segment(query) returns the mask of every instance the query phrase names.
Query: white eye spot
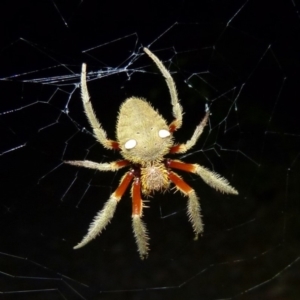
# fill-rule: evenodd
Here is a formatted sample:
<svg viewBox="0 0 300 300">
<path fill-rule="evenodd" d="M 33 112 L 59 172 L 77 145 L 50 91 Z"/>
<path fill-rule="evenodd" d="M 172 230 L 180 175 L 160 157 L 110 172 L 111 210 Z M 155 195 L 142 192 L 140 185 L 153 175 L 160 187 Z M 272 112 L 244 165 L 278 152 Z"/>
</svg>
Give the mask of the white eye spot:
<svg viewBox="0 0 300 300">
<path fill-rule="evenodd" d="M 137 143 L 136 140 L 132 139 L 128 140 L 125 144 L 125 148 L 127 149 L 131 149 L 135 147 Z"/>
<path fill-rule="evenodd" d="M 163 130 L 159 130 L 159 135 L 161 138 L 165 138 L 169 136 L 170 136 L 170 132 L 168 130 L 162 129 Z"/>
</svg>

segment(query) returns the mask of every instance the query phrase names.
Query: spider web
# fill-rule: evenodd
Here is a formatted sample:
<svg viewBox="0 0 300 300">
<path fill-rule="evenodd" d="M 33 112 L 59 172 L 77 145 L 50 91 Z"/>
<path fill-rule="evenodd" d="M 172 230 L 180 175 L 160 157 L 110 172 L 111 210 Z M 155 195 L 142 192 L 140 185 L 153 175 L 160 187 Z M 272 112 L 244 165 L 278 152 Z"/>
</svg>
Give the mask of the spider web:
<svg viewBox="0 0 300 300">
<path fill-rule="evenodd" d="M 1 124 L 1 199 L 0 294 L 5 299 L 251 299 L 299 299 L 299 293 L 299 174 L 300 137 L 297 105 L 299 80 L 299 8 L 294 1 L 261 2 L 250 1 L 203 2 L 201 10 L 192 2 L 173 2 L 172 7 L 148 7 L 147 12 L 137 7 L 110 7 L 89 0 L 63 6 L 56 1 L 7 7 L 8 14 L 2 20 L 9 29 L 0 46 L 1 76 L 0 120 Z M 172 118 L 169 93 L 164 80 L 153 63 L 142 51 L 143 46 L 149 47 L 164 63 L 174 78 L 184 111 L 183 127 L 174 136 L 179 143 L 188 140 L 209 106 L 211 112 L 209 123 L 196 146 L 179 158 L 190 163 L 198 163 L 224 176 L 239 192 L 239 196 L 222 195 L 207 186 L 196 176 L 182 174 L 187 183 L 193 187 L 200 198 L 205 229 L 203 236 L 196 242 L 186 214 L 186 198 L 172 191 L 153 195 L 143 217 L 150 234 L 150 255 L 144 262 L 139 259 L 131 227 L 131 201 L 128 191 L 118 205 L 113 221 L 99 237 L 80 250 L 72 250 L 85 234 L 91 221 L 117 186 L 124 171 L 105 173 L 64 165 L 63 160 L 91 160 L 105 163 L 120 158 L 119 153 L 105 150 L 95 140 L 83 111 L 79 88 L 81 62 L 86 61 L 88 68 L 88 86 L 94 109 L 109 137 L 114 138 L 117 113 L 121 103 L 129 96 L 145 97 L 170 122 Z M 20 14 L 18 21 L 11 15 L 16 9 Z"/>
</svg>

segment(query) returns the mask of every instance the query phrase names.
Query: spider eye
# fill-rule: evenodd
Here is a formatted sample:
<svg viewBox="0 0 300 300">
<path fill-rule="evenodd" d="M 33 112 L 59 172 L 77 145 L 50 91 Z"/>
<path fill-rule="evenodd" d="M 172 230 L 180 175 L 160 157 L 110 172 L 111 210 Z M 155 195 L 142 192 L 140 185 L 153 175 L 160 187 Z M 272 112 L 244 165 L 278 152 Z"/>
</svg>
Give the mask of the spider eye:
<svg viewBox="0 0 300 300">
<path fill-rule="evenodd" d="M 169 135 L 170 137 L 170 132 L 168 130 L 162 129 L 163 130 L 159 130 L 159 137 L 164 138 L 168 137 Z"/>
<path fill-rule="evenodd" d="M 124 146 L 125 146 L 125 148 L 129 150 L 130 149 L 134 148 L 135 147 L 137 143 L 136 140 L 132 139 L 131 139 L 127 141 Z"/>
</svg>

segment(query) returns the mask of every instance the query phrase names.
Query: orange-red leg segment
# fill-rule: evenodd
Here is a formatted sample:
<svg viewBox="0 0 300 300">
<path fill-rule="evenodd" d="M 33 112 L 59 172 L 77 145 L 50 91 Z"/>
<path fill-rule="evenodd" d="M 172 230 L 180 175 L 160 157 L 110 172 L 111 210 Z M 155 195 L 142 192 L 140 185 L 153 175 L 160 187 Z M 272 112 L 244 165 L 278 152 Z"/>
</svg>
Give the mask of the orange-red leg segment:
<svg viewBox="0 0 300 300">
<path fill-rule="evenodd" d="M 119 161 L 115 161 L 115 164 L 120 168 L 124 167 L 130 164 L 131 163 L 127 160 L 117 160 Z"/>
<path fill-rule="evenodd" d="M 134 176 L 134 175 L 133 171 L 128 171 L 123 177 L 118 187 L 115 191 L 114 194 L 117 199 L 120 200 L 123 195 L 128 187 L 130 183 Z"/>
<path fill-rule="evenodd" d="M 169 130 L 171 133 L 175 131 L 176 131 L 176 130 L 178 126 L 176 124 L 176 120 L 174 120 L 169 126 Z"/>
<path fill-rule="evenodd" d="M 169 153 L 172 154 L 177 153 L 180 149 L 181 144 L 177 144 L 177 145 L 172 146 L 170 149 Z"/>
<path fill-rule="evenodd" d="M 113 149 L 120 150 L 119 143 L 113 140 L 108 140 L 109 143 L 111 148 Z"/>
<path fill-rule="evenodd" d="M 168 167 L 177 169 L 182 170 L 188 172 L 194 173 L 195 171 L 195 166 L 192 164 L 185 163 L 178 160 L 168 160 L 167 163 Z"/>
<path fill-rule="evenodd" d="M 180 178 L 180 176 L 173 172 L 170 172 L 169 175 L 170 180 L 174 183 L 177 188 L 187 196 L 188 196 L 188 209 L 187 211 L 189 219 L 193 227 L 195 234 L 195 238 L 196 240 L 198 236 L 202 231 L 203 233 L 203 225 L 200 212 L 201 212 L 201 210 L 199 200 L 194 190 L 186 183 Z"/>
<path fill-rule="evenodd" d="M 180 178 L 180 176 L 173 172 L 170 172 L 169 175 L 168 174 L 170 180 L 175 184 L 177 188 L 185 194 L 187 194 L 193 190 L 184 180 Z"/>
<path fill-rule="evenodd" d="M 142 214 L 142 207 L 141 190 L 141 185 L 140 180 L 139 178 L 135 178 L 135 179 L 132 186 L 132 215 L 136 215 L 141 216 Z"/>
</svg>

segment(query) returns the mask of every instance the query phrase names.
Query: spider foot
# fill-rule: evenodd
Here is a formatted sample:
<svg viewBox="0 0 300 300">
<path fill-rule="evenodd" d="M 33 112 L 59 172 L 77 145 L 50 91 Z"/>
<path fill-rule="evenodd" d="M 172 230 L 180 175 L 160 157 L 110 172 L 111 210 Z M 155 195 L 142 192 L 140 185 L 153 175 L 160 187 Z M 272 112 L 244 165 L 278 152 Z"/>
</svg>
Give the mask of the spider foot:
<svg viewBox="0 0 300 300">
<path fill-rule="evenodd" d="M 143 259 L 147 258 L 149 249 L 148 244 L 149 246 L 148 240 L 149 242 L 149 239 L 146 228 L 139 215 L 132 215 L 132 220 L 133 230 L 138 248 L 138 251 L 140 255 L 140 258 Z"/>
<path fill-rule="evenodd" d="M 117 204 L 118 203 L 116 198 L 113 194 L 104 206 L 104 207 L 96 216 L 93 221 L 90 225 L 88 232 L 81 242 L 74 247 L 73 249 L 78 249 L 84 246 L 99 235 L 105 228 L 112 218 L 115 212 Z"/>
<path fill-rule="evenodd" d="M 188 202 L 188 213 L 189 221 L 191 222 L 195 235 L 194 241 L 198 239 L 198 235 L 202 233 L 203 232 L 203 228 L 204 226 L 202 222 L 200 205 L 199 200 L 194 190 L 191 190 L 188 194 L 189 199 Z"/>
<path fill-rule="evenodd" d="M 216 190 L 223 193 L 229 194 L 233 194 L 238 195 L 238 191 L 229 184 L 228 180 L 223 177 L 217 173 L 209 170 L 206 168 L 195 164 L 195 173 L 199 175 L 203 180 L 204 182 Z"/>
</svg>

